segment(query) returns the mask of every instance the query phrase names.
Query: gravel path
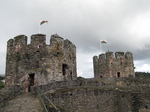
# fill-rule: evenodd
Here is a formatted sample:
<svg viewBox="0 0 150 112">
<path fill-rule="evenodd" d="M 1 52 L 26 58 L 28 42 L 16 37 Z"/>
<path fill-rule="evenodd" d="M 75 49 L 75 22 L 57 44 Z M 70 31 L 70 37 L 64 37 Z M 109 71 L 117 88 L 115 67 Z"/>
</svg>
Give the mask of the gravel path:
<svg viewBox="0 0 150 112">
<path fill-rule="evenodd" d="M 0 112 L 42 112 L 42 109 L 38 99 L 39 98 L 35 98 L 31 96 L 31 93 L 24 93 L 18 96 L 16 96 L 16 97 L 9 101 L 8 102 L 6 106 L 0 109 Z"/>
</svg>

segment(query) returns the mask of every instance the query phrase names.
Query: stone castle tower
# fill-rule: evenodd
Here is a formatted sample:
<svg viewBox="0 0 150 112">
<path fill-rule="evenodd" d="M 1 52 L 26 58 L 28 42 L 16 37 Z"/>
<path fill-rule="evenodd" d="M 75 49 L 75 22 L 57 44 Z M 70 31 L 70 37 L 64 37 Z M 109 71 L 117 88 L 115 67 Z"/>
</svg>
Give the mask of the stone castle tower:
<svg viewBox="0 0 150 112">
<path fill-rule="evenodd" d="M 115 56 L 114 58 L 113 52 L 106 52 L 106 54 L 100 54 L 98 58 L 98 56 L 94 56 L 93 59 L 94 75 L 95 78 L 112 77 L 130 77 L 130 76 L 134 77 L 135 75 L 134 70 L 134 66 L 132 53 L 128 52 L 127 51 L 124 55 L 124 52 L 117 52 L 116 51 Z"/>
<path fill-rule="evenodd" d="M 46 44 L 46 35 L 42 34 L 36 34 L 31 36 L 31 43 L 27 45 L 27 36 L 23 35 L 16 36 L 14 39 L 10 39 L 7 43 L 7 48 L 6 69 L 6 81 L 5 86 L 8 87 L 14 85 L 19 85 L 23 86 L 23 87 L 26 92 L 30 91 L 30 87 L 32 86 L 39 85 L 43 85 L 51 82 L 58 81 L 73 80 L 77 79 L 76 66 L 76 46 L 68 40 L 64 40 L 63 38 L 56 34 L 51 36 L 50 42 L 50 46 Z"/>
</svg>

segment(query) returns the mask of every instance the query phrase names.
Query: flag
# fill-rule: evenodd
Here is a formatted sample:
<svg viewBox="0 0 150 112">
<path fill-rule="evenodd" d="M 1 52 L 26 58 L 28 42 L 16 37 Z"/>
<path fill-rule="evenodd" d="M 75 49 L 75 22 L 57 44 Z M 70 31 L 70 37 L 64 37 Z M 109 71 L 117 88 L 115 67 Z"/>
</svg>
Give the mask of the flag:
<svg viewBox="0 0 150 112">
<path fill-rule="evenodd" d="M 40 22 L 40 26 L 41 25 L 45 23 L 48 23 L 48 21 L 43 20 Z"/>
<path fill-rule="evenodd" d="M 102 40 L 101 43 L 103 43 L 107 44 L 108 43 L 104 40 Z"/>
</svg>

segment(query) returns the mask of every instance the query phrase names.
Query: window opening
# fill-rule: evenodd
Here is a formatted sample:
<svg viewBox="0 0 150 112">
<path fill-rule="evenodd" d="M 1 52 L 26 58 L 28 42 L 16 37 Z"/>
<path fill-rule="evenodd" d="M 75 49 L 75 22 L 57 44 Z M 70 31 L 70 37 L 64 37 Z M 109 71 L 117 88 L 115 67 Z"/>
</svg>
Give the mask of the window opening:
<svg viewBox="0 0 150 112">
<path fill-rule="evenodd" d="M 39 45 L 38 43 L 37 48 L 40 48 L 40 44 Z"/>
<path fill-rule="evenodd" d="M 73 80 L 72 71 L 70 71 L 71 80 Z"/>
<path fill-rule="evenodd" d="M 59 44 L 57 42 L 57 50 L 59 50 Z"/>
<path fill-rule="evenodd" d="M 120 75 L 120 72 L 117 72 L 117 76 L 119 79 Z"/>
<path fill-rule="evenodd" d="M 39 68 L 39 62 L 37 60 L 36 65 L 36 67 Z"/>
<path fill-rule="evenodd" d="M 63 64 L 62 67 L 62 72 L 65 77 L 66 74 L 66 70 L 68 69 L 68 65 L 67 64 Z"/>
</svg>

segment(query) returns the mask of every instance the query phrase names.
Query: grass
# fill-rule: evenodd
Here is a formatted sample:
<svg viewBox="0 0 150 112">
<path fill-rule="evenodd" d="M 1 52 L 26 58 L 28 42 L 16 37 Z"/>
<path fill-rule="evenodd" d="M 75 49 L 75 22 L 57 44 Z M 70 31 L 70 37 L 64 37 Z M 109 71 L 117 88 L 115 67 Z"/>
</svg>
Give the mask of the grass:
<svg viewBox="0 0 150 112">
<path fill-rule="evenodd" d="M 4 82 L 3 84 L 0 80 L 0 89 L 4 88 Z"/>
</svg>

